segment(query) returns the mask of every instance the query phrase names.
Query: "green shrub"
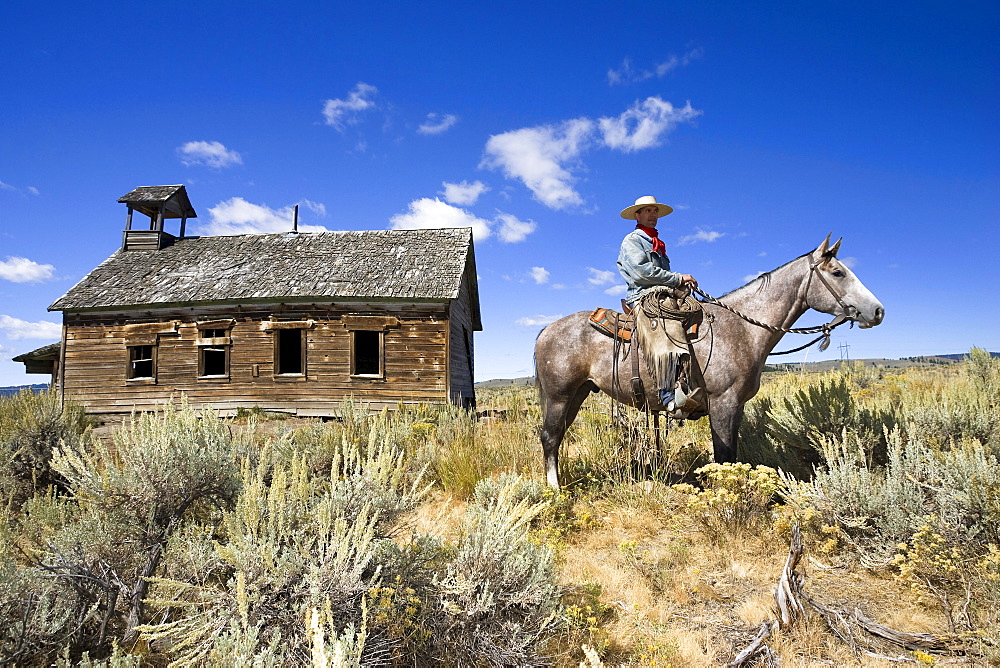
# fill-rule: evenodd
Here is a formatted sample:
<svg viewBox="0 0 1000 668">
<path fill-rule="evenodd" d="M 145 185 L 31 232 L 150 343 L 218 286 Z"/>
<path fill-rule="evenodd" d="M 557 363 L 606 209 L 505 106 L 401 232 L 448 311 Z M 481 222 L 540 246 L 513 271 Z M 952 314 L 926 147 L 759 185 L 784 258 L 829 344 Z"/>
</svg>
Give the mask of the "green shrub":
<svg viewBox="0 0 1000 668">
<path fill-rule="evenodd" d="M 379 581 L 379 571 L 372 565 L 377 546 L 377 517 L 370 504 L 363 507 L 349 520 L 343 515 L 344 505 L 331 497 L 329 486 L 314 478 L 301 456 L 289 465 L 245 462 L 242 469 L 243 489 L 233 510 L 226 513 L 214 546 L 222 567 L 215 578 L 198 583 L 162 578 L 156 581 L 153 604 L 162 614 L 172 610 L 177 621 L 141 626 L 143 637 L 161 651 L 182 662 L 225 662 L 226 657 L 264 653 L 280 664 L 309 662 L 312 640 L 305 626 L 307 610 L 328 609 L 330 620 L 341 630 L 353 625 L 359 628 L 362 599 Z"/>
<path fill-rule="evenodd" d="M 162 414 L 136 416 L 114 435 L 114 443 L 91 437 L 72 447 L 67 445 L 54 455 L 51 466 L 66 482 L 71 497 L 37 496 L 25 504 L 23 515 L 15 518 L 16 528 L 26 541 L 13 566 L 22 587 L 4 599 L 3 647 L 15 646 L 34 659 L 49 657 L 68 646 L 73 650 L 106 651 L 114 638 L 130 645 L 136 626 L 144 621 L 149 579 L 159 571 L 165 545 L 173 533 L 188 519 L 208 516 L 216 508 L 234 500 L 240 487 L 238 460 L 245 450 L 242 438 L 231 433 L 215 416 L 168 405 Z"/>
<path fill-rule="evenodd" d="M 986 395 L 995 402 L 1000 394 L 1000 359 L 994 357 L 983 348 L 973 347 L 966 359 L 966 368 L 967 374 L 975 389 L 979 392 Z"/>
<path fill-rule="evenodd" d="M 52 471 L 50 463 L 53 451 L 60 449 L 62 443 L 75 444 L 92 423 L 80 407 L 69 402 L 61 409 L 58 394 L 54 392 L 35 393 L 29 390 L 22 390 L 18 394 L 0 399 L 0 499 L 19 505 L 34 492 L 53 484 L 61 485 L 65 482 Z"/>
<path fill-rule="evenodd" d="M 738 443 L 739 459 L 780 469 L 800 479 L 809 478 L 817 466 L 823 463 L 823 442 L 844 438 L 846 430 L 858 436 L 856 443 L 862 447 L 861 453 L 871 464 L 884 464 L 887 456 L 885 432 L 896 427 L 899 421 L 896 409 L 890 405 L 869 407 L 861 405 L 854 396 L 852 388 L 867 390 L 877 378 L 876 374 L 862 373 L 863 369 L 846 366 L 839 371 L 803 387 L 795 387 L 786 382 L 783 388 L 786 392 L 778 401 L 772 394 L 759 397 L 747 404 L 740 429 Z"/>
<path fill-rule="evenodd" d="M 454 555 L 434 578 L 438 601 L 437 610 L 426 619 L 425 626 L 430 632 L 431 654 L 447 665 L 544 665 L 548 663 L 538 653 L 538 646 L 557 629 L 560 589 L 557 584 L 554 555 L 550 549 L 531 541 L 529 531 L 530 523 L 545 507 L 544 503 L 530 504 L 522 498 L 523 487 L 513 479 L 510 484 L 497 490 L 496 496 L 483 492 L 478 494 L 479 503 L 471 505 L 467 511 Z"/>
<path fill-rule="evenodd" d="M 845 530 L 868 563 L 888 563 L 899 544 L 910 539 L 932 514 L 937 518 L 935 529 L 968 554 L 982 554 L 993 544 L 1000 542 L 1000 461 L 977 441 L 966 440 L 948 450 L 937 449 L 920 438 L 905 439 L 897 429 L 888 435 L 889 448 L 887 466 L 874 466 L 862 456 L 854 437 L 827 443 L 824 450 L 826 464 L 812 482 L 797 484 L 797 491 L 810 495 L 816 508 Z"/>
</svg>

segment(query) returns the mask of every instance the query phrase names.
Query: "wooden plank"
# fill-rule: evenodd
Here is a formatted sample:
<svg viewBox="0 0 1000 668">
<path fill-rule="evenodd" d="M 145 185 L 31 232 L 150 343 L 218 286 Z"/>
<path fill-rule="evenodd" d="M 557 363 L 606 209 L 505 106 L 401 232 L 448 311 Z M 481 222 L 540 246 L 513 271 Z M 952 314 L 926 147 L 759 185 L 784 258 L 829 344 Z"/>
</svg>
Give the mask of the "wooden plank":
<svg viewBox="0 0 1000 668">
<path fill-rule="evenodd" d="M 170 397 L 184 391 L 194 405 L 207 406 L 224 402 L 281 407 L 289 411 L 308 410 L 321 415 L 351 395 L 386 406 L 401 402 L 439 402 L 447 400 L 447 321 L 443 305 L 410 305 L 395 309 L 383 304 L 364 306 L 365 314 L 357 316 L 357 303 L 339 309 L 326 305 L 304 305 L 275 309 L 264 308 L 239 310 L 180 308 L 142 314 L 69 315 L 66 340 L 67 394 L 87 405 L 91 412 L 126 412 L 137 406 L 141 410 L 155 410 Z M 385 379 L 350 378 L 349 336 L 342 321 L 344 317 L 381 318 L 381 323 L 395 323 L 399 326 L 385 331 Z M 291 381 L 273 377 L 273 334 L 261 331 L 261 324 L 275 316 L 286 320 L 292 317 L 315 320 L 315 327 L 307 333 L 306 377 Z M 127 364 L 126 327 L 132 332 L 174 330 L 176 335 L 158 338 L 156 383 L 125 382 Z M 198 362 L 199 328 L 214 328 L 204 324 L 230 326 L 229 378 L 198 379 Z M 225 345 L 226 341 L 211 340 L 206 343 Z M 149 322 L 135 321 L 148 316 Z"/>
</svg>

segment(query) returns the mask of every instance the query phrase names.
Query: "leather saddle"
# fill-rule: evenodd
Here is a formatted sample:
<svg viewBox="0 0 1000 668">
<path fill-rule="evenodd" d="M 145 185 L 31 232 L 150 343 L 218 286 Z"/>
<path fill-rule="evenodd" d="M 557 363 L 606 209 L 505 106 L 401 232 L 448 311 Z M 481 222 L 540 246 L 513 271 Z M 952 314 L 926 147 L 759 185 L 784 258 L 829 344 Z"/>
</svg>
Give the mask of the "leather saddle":
<svg viewBox="0 0 1000 668">
<path fill-rule="evenodd" d="M 616 340 L 616 358 L 619 345 L 624 345 L 626 358 L 631 353 L 631 389 L 637 407 L 653 410 L 665 410 L 669 416 L 675 419 L 696 419 L 707 414 L 707 403 L 703 388 L 699 386 L 703 381 L 685 392 L 681 383 L 677 383 L 676 408 L 673 400 L 669 406 L 658 405 L 654 395 L 648 396 L 640 376 L 639 369 L 638 337 L 635 333 L 636 321 L 632 308 L 622 299 L 623 313 L 601 307 L 595 309 L 588 318 L 591 325 L 600 332 Z M 694 378 L 688 378 L 689 372 L 700 381 L 700 372 L 689 363 L 684 374 L 684 387 Z M 697 335 L 698 323 L 694 322 L 686 330 L 688 336 L 693 338 Z"/>
<path fill-rule="evenodd" d="M 590 324 L 603 334 L 617 339 L 624 342 L 630 342 L 634 333 L 635 321 L 632 315 L 632 310 L 623 299 L 622 301 L 623 313 L 601 307 L 597 308 L 589 317 Z"/>
</svg>

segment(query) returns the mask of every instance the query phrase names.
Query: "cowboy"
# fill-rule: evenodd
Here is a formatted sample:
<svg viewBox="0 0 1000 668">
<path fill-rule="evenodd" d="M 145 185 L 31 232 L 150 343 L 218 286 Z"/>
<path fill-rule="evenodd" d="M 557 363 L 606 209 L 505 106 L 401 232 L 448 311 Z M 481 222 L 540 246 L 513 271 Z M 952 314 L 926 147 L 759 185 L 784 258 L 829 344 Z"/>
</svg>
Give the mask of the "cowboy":
<svg viewBox="0 0 1000 668">
<path fill-rule="evenodd" d="M 657 202 L 653 196 L 644 196 L 637 199 L 633 205 L 624 209 L 620 214 L 622 218 L 637 221 L 636 229 L 626 235 L 622 242 L 617 264 L 620 272 L 627 284 L 627 291 L 625 301 L 633 307 L 645 291 L 656 286 L 665 286 L 673 288 L 684 286 L 697 287 L 697 280 L 691 275 L 672 272 L 664 243 L 658 237 L 657 223 L 659 218 L 672 213 L 672 207 Z"/>
<path fill-rule="evenodd" d="M 623 238 L 617 264 L 620 272 L 627 284 L 626 303 L 633 308 L 646 292 L 659 286 L 665 286 L 670 288 L 697 287 L 697 281 L 691 274 L 672 273 L 664 242 L 658 238 L 657 222 L 659 218 L 673 212 L 672 207 L 657 202 L 654 196 L 644 196 L 637 199 L 633 205 L 621 211 L 621 218 L 637 221 L 636 229 Z M 658 394 L 662 405 L 679 417 L 686 417 L 688 411 L 693 410 L 694 403 L 688 404 L 685 393 L 691 388 L 683 388 L 676 381 L 681 368 L 670 363 L 668 372 L 659 381 Z M 680 353 L 680 357 L 670 356 L 673 360 L 689 358 L 691 353 Z M 682 328 L 679 337 L 682 341 L 685 337 Z M 636 332 L 641 338 L 642 332 Z"/>
</svg>

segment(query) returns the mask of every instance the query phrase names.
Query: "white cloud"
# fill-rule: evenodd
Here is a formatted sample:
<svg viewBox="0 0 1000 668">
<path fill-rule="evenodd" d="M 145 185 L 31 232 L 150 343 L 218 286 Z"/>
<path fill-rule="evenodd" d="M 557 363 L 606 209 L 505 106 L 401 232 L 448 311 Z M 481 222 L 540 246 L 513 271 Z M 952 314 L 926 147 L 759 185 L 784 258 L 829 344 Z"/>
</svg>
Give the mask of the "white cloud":
<svg viewBox="0 0 1000 668">
<path fill-rule="evenodd" d="M 550 315 L 552 316 L 541 315 L 522 317 L 515 321 L 515 324 L 526 327 L 545 326 L 554 322 L 564 317 L 561 315 Z"/>
<path fill-rule="evenodd" d="M 513 215 L 498 211 L 496 217 L 491 221 L 478 217 L 466 210 L 442 201 L 437 198 L 422 198 L 409 203 L 407 213 L 396 214 L 390 218 L 390 229 L 431 229 L 465 227 L 471 227 L 476 240 L 481 241 L 490 237 L 496 226 L 499 239 L 505 243 L 514 243 L 522 241 L 536 229 L 536 223 L 530 220 L 522 221 Z"/>
<path fill-rule="evenodd" d="M 610 148 L 628 153 L 635 151 L 658 146 L 663 135 L 673 130 L 679 123 L 688 121 L 700 115 L 701 111 L 693 109 L 689 101 L 683 108 L 676 108 L 670 103 L 654 95 L 641 102 L 637 102 L 630 108 L 617 117 L 602 117 L 598 122 L 603 138 L 604 144 Z"/>
<path fill-rule="evenodd" d="M 683 108 L 677 108 L 658 97 L 651 97 L 635 104 L 617 117 L 605 117 L 596 121 L 583 117 L 548 125 L 518 129 L 491 136 L 486 144 L 480 168 L 500 169 L 507 178 L 520 180 L 542 204 L 552 209 L 563 210 L 582 206 L 585 200 L 576 190 L 577 172 L 585 169 L 580 160 L 583 153 L 597 145 L 625 152 L 630 152 L 658 146 L 665 135 L 674 129 L 679 123 L 693 119 L 703 112 L 692 108 L 689 101 Z"/>
<path fill-rule="evenodd" d="M 615 296 L 624 295 L 627 291 L 627 286 L 623 284 L 615 285 L 605 290 L 604 289 L 604 294 Z"/>
<path fill-rule="evenodd" d="M 0 181 L 0 191 L 12 191 L 21 194 L 25 192 L 36 196 L 40 194 L 39 190 L 33 186 L 28 186 L 22 189 L 10 184 Z"/>
<path fill-rule="evenodd" d="M 670 55 L 667 59 L 655 65 L 650 69 L 637 70 L 628 58 L 624 59 L 621 66 L 616 69 L 609 69 L 607 76 L 610 85 L 615 85 L 636 83 L 653 78 L 660 78 L 679 67 L 686 66 L 691 62 L 700 58 L 704 52 L 701 47 L 690 50 L 681 56 L 674 54 Z"/>
<path fill-rule="evenodd" d="M 299 202 L 300 205 L 305 207 L 314 213 L 320 216 L 326 216 L 326 209 L 323 203 L 314 202 L 307 199 L 304 199 Z"/>
<path fill-rule="evenodd" d="M 390 220 L 391 229 L 431 229 L 465 227 L 472 227 L 475 240 L 487 239 L 491 234 L 490 222 L 477 217 L 461 208 L 452 206 L 436 198 L 421 198 L 410 203 L 408 212 L 394 215 Z"/>
<path fill-rule="evenodd" d="M 722 237 L 726 236 L 727 234 L 709 230 L 698 229 L 694 234 L 683 236 L 678 240 L 677 245 L 680 246 L 689 245 L 698 242 L 713 242 Z"/>
<path fill-rule="evenodd" d="M 536 199 L 552 209 L 565 209 L 583 204 L 583 199 L 573 188 L 576 179 L 565 165 L 575 162 L 587 146 L 594 127 L 594 122 L 586 118 L 578 118 L 558 124 L 519 129 L 491 136 L 487 142 L 481 166 L 502 170 L 506 177 L 521 180 L 532 192 Z"/>
<path fill-rule="evenodd" d="M 614 283 L 620 276 L 615 272 L 606 270 L 601 270 L 591 267 L 587 267 L 587 271 L 592 275 L 587 280 L 588 283 L 595 286 L 605 285 Z"/>
<path fill-rule="evenodd" d="M 501 212 L 498 212 L 495 220 L 501 224 L 498 233 L 500 240 L 505 243 L 515 243 L 523 241 L 528 235 L 534 232 L 537 226 L 533 220 L 522 221 L 513 215 Z"/>
<path fill-rule="evenodd" d="M 49 321 L 29 322 L 6 315 L 0 315 L 0 329 L 8 339 L 14 340 L 31 339 L 60 339 L 62 331 L 61 325 Z"/>
<path fill-rule="evenodd" d="M 762 271 L 758 271 L 757 273 L 744 276 L 742 280 L 746 283 L 748 283 L 752 281 L 765 273 Z"/>
<path fill-rule="evenodd" d="M 183 164 L 187 166 L 202 164 L 215 168 L 220 168 L 242 164 L 242 158 L 238 152 L 228 149 L 221 143 L 217 141 L 190 141 L 177 148 L 177 152 Z"/>
<path fill-rule="evenodd" d="M 550 277 L 550 272 L 543 267 L 532 267 L 529 273 L 536 284 L 544 284 L 548 282 Z"/>
<path fill-rule="evenodd" d="M 485 184 L 477 180 L 470 184 L 464 180 L 460 183 L 441 182 L 445 190 L 441 193 L 448 203 L 459 206 L 469 206 L 475 204 L 481 195 L 490 190 Z"/>
<path fill-rule="evenodd" d="M 208 235 L 229 235 L 291 232 L 292 228 L 293 214 L 293 206 L 287 206 L 276 210 L 264 205 L 250 203 L 240 197 L 234 197 L 210 208 L 211 222 L 201 228 L 202 233 Z M 302 203 L 313 212 L 325 214 L 325 206 L 304 199 Z M 302 232 L 317 232 L 328 231 L 324 226 L 304 225 L 300 223 L 298 229 Z"/>
<path fill-rule="evenodd" d="M 857 263 L 857 259 L 854 257 L 847 256 L 849 257 L 839 257 L 837 258 L 842 264 L 851 269 L 853 269 Z"/>
<path fill-rule="evenodd" d="M 38 263 L 26 258 L 13 256 L 8 256 L 5 261 L 0 261 L 0 278 L 17 283 L 40 282 L 52 279 L 55 269 L 53 265 Z"/>
<path fill-rule="evenodd" d="M 452 114 L 444 114 L 428 113 L 427 120 L 418 127 L 418 133 L 428 135 L 435 135 L 440 134 L 446 131 L 458 121 L 458 117 Z"/>
<path fill-rule="evenodd" d="M 375 106 L 371 98 L 375 96 L 378 91 L 376 87 L 360 81 L 348 94 L 345 99 L 330 99 L 326 100 L 322 111 L 326 124 L 343 131 L 345 123 L 356 123 L 359 112 L 366 110 Z"/>
</svg>

